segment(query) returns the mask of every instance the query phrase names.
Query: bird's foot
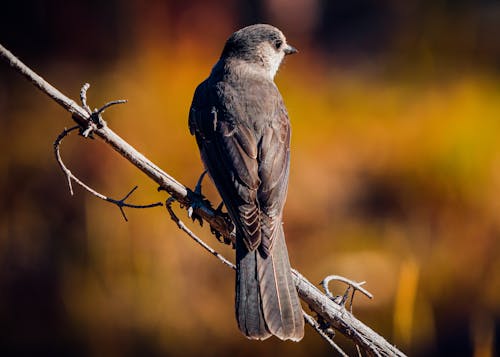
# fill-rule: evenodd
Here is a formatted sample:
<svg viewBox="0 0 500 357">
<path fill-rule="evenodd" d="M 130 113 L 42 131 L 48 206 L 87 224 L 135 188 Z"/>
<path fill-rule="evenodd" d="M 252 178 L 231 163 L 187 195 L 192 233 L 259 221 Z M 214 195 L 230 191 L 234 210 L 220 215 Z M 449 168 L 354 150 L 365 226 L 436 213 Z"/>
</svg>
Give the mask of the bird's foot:
<svg viewBox="0 0 500 357">
<path fill-rule="evenodd" d="M 218 241 L 225 244 L 229 245 L 231 244 L 234 249 L 234 244 L 233 240 L 229 237 L 223 235 L 216 229 L 211 226 L 210 228 L 213 235 L 214 234 Z M 225 220 L 231 224 L 231 220 L 227 212 L 223 212 L 222 209 L 224 205 L 224 204 L 223 200 L 217 207 L 215 210 L 215 214 L 218 216 L 224 217 Z"/>
<path fill-rule="evenodd" d="M 188 196 L 191 202 L 187 210 L 189 218 L 190 218 L 194 221 L 198 221 L 201 227 L 203 224 L 202 217 L 198 214 L 196 212 L 197 209 L 208 204 L 210 207 L 210 204 L 202 194 L 202 182 L 204 178 L 207 173 L 206 169 L 200 176 L 195 187 L 194 191 L 188 189 Z"/>
</svg>

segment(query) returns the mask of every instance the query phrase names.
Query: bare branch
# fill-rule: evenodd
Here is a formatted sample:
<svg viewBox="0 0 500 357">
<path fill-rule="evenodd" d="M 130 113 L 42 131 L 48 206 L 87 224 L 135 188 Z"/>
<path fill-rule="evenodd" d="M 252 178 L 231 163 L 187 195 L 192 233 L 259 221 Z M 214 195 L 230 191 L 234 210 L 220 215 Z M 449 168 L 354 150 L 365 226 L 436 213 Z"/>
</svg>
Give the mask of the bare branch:
<svg viewBox="0 0 500 357">
<path fill-rule="evenodd" d="M 345 336 L 353 340 L 361 346 L 363 350 L 367 351 L 370 355 L 395 356 L 406 356 L 395 347 L 387 342 L 384 338 L 358 320 L 348 311 L 342 306 L 331 300 L 328 296 L 324 294 L 315 286 L 306 279 L 297 271 L 292 269 L 294 280 L 300 297 L 311 309 L 317 313 L 334 328 Z"/>
<path fill-rule="evenodd" d="M 347 278 L 337 275 L 329 275 L 322 280 L 321 284 L 327 294 L 332 297 L 332 295 L 328 287 L 329 282 L 333 280 L 340 281 L 345 283 L 350 286 L 354 288 L 354 290 L 358 290 L 364 294 L 366 296 L 371 299 L 374 298 L 372 294 L 362 287 L 366 282 L 365 281 L 361 282 L 355 282 Z"/>
<path fill-rule="evenodd" d="M 358 320 L 342 306 L 338 305 L 295 270 L 293 270 L 294 280 L 300 297 L 316 313 L 338 331 L 356 342 L 371 356 L 404 356 L 404 354 L 371 329 Z M 102 126 L 96 126 L 93 132 L 165 190 L 184 207 L 190 207 L 193 201 L 192 191 L 187 188 L 154 164 L 110 129 L 103 120 Z M 12 67 L 22 74 L 38 88 L 71 113 L 73 119 L 82 128 L 87 129 L 94 119 L 87 109 L 89 108 L 85 101 L 83 108 L 67 97 L 26 66 L 9 51 L 0 45 L 0 56 L 6 59 Z M 225 217 L 203 201 L 202 204 L 197 205 L 194 212 L 210 224 L 212 230 L 219 232 L 226 240 L 230 240 L 233 226 Z M 188 234 L 193 233 L 179 220 L 177 225 Z M 84 95 L 89 86 L 85 86 Z M 175 213 L 172 219 L 176 218 Z M 169 213 L 173 213 L 170 208 Z"/>
<path fill-rule="evenodd" d="M 71 195 L 73 195 L 72 181 L 74 181 L 96 197 L 114 204 L 119 208 L 126 222 L 128 220 L 123 209 L 124 207 L 135 208 L 150 208 L 159 206 L 163 206 L 161 202 L 157 202 L 152 204 L 144 205 L 138 205 L 130 204 L 125 202 L 130 196 L 138 187 L 136 186 L 123 198 L 119 200 L 114 199 L 106 196 L 98 192 L 87 185 L 79 179 L 68 169 L 64 163 L 60 154 L 60 145 L 63 139 L 73 131 L 80 129 L 79 125 L 74 127 L 64 130 L 57 138 L 54 143 L 54 151 L 56 158 L 56 160 L 64 173 L 67 179 L 68 184 Z"/>
<path fill-rule="evenodd" d="M 127 100 L 123 100 L 117 100 L 111 101 L 107 103 L 97 110 L 97 114 L 102 114 L 108 108 L 114 105 L 127 103 Z"/>
<path fill-rule="evenodd" d="M 228 260 L 214 249 L 207 244 L 190 230 L 177 216 L 173 210 L 171 206 L 175 200 L 173 197 L 169 197 L 166 202 L 165 205 L 169 213 L 172 220 L 176 223 L 178 227 L 194 240 L 197 243 L 203 247 L 204 249 L 217 258 L 224 264 L 230 267 L 231 269 L 236 270 L 235 265 Z"/>
<path fill-rule="evenodd" d="M 89 115 L 92 111 L 88 105 L 87 103 L 87 99 L 86 94 L 89 88 L 90 88 L 90 84 L 89 83 L 85 83 L 82 87 L 80 91 L 80 99 L 83 107 Z"/>
<path fill-rule="evenodd" d="M 90 87 L 90 83 L 85 83 L 82 87 L 80 91 L 80 97 L 82 105 L 85 110 L 89 116 L 88 124 L 87 128 L 81 130 L 81 136 L 88 137 L 97 129 L 103 128 L 105 124 L 106 124 L 102 118 L 101 114 L 108 108 L 114 105 L 126 103 L 128 100 L 117 100 L 111 101 L 105 104 L 100 108 L 92 111 L 87 103 L 87 92 Z"/>
<path fill-rule="evenodd" d="M 348 356 L 333 340 L 333 336 L 331 336 L 326 332 L 324 330 L 316 320 L 311 316 L 304 311 L 303 312 L 304 318 L 306 322 L 316 330 L 318 334 L 330 344 L 341 356 L 348 357 Z"/>
<path fill-rule="evenodd" d="M 361 286 L 367 282 L 355 282 L 347 278 L 341 276 L 335 275 L 329 275 L 322 280 L 321 285 L 325 291 L 327 296 L 338 304 L 344 306 L 348 299 L 350 292 L 351 294 L 349 304 L 349 310 L 352 314 L 352 308 L 356 291 L 359 291 L 372 300 L 373 295 Z M 329 289 L 328 285 L 332 281 L 339 281 L 343 282 L 348 285 L 347 289 L 342 296 L 334 296 Z"/>
</svg>

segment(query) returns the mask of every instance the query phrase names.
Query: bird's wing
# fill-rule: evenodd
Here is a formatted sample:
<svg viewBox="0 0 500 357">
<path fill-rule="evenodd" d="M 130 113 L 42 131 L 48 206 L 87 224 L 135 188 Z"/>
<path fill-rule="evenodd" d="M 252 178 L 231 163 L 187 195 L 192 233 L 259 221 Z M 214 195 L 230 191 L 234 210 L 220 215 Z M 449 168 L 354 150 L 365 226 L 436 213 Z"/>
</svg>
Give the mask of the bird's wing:
<svg viewBox="0 0 500 357">
<path fill-rule="evenodd" d="M 279 230 L 278 228 L 282 223 L 282 214 L 287 192 L 289 170 L 290 134 L 290 126 L 287 112 L 279 92 L 277 92 L 274 110 L 271 115 L 273 116 L 264 130 L 259 146 L 259 175 L 261 182 L 258 192 L 258 201 L 262 213 L 261 218 L 262 239 L 260 249 L 266 256 L 269 254 L 275 240 L 275 237 Z"/>
<path fill-rule="evenodd" d="M 259 176 L 258 153 L 258 141 L 254 132 L 243 119 L 245 109 L 239 101 L 240 96 L 233 93 L 230 87 L 224 89 L 222 99 L 220 91 L 206 81 L 199 86 L 196 90 L 190 112 L 189 122 L 190 130 L 196 137 L 203 161 L 219 192 L 231 216 L 238 228 L 244 235 L 245 244 L 250 251 L 257 248 L 261 241 L 261 229 L 259 204 L 257 195 L 261 181 Z"/>
</svg>

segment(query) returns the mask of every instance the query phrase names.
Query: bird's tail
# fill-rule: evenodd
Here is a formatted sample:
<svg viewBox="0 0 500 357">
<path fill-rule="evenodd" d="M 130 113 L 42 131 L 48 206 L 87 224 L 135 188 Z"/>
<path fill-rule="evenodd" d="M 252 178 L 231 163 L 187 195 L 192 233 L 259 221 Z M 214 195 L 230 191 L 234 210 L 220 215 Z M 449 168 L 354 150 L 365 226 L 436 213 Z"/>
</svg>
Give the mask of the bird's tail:
<svg viewBox="0 0 500 357">
<path fill-rule="evenodd" d="M 249 338 L 262 340 L 274 335 L 283 340 L 289 339 L 295 341 L 301 340 L 304 333 L 304 321 L 301 307 L 293 280 L 282 227 L 280 226 L 276 235 L 271 254 L 264 258 L 258 250 L 248 251 L 243 242 L 238 243 L 236 249 L 237 270 L 236 279 L 236 312 L 238 325 L 243 334 Z"/>
</svg>

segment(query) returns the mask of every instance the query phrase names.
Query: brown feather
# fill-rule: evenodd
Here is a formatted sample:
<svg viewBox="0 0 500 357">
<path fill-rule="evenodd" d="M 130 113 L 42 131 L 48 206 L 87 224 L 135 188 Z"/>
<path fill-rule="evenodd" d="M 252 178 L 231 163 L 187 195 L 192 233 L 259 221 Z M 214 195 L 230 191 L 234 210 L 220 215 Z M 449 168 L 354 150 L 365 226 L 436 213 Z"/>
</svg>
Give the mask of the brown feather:
<svg viewBox="0 0 500 357">
<path fill-rule="evenodd" d="M 208 79 L 199 85 L 195 92 L 189 118 L 190 132 L 195 135 L 203 161 L 223 200 L 236 227 L 236 313 L 239 329 L 249 338 L 262 340 L 273 334 L 282 339 L 299 340 L 303 337 L 304 324 L 301 307 L 292 277 L 282 226 L 282 214 L 287 192 L 289 168 L 290 127 L 287 113 L 280 94 L 270 76 L 259 77 L 255 71 L 248 71 L 250 61 L 258 48 L 248 48 L 243 57 L 236 56 L 243 50 L 233 51 L 233 47 L 240 43 L 236 32 L 234 39 L 228 41 L 221 60 L 217 63 Z M 261 46 L 268 37 L 274 41 L 283 37 L 279 31 L 267 24 L 250 28 L 251 41 L 242 45 Z"/>
</svg>

